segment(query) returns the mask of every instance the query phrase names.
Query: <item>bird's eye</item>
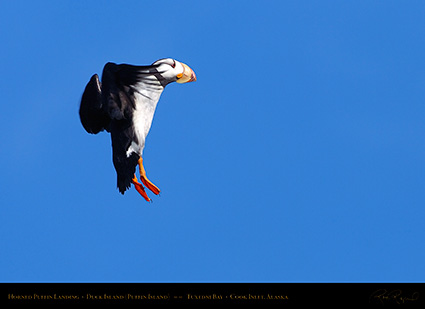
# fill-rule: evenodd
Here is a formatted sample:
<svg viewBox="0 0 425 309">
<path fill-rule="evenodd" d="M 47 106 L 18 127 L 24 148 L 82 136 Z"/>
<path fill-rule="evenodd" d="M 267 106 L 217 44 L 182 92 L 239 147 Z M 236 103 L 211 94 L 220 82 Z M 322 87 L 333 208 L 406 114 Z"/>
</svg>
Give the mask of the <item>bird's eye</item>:
<svg viewBox="0 0 425 309">
<path fill-rule="evenodd" d="M 176 67 L 176 63 L 174 59 L 173 60 L 173 64 L 171 65 L 174 69 Z"/>
</svg>

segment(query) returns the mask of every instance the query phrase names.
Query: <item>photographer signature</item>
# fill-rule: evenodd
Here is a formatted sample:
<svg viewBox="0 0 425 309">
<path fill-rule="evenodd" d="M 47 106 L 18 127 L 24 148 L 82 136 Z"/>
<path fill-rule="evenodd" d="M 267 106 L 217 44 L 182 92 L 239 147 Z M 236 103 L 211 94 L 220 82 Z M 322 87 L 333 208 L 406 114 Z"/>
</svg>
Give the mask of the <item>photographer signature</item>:
<svg viewBox="0 0 425 309">
<path fill-rule="evenodd" d="M 379 289 L 371 294 L 369 300 L 371 302 L 380 302 L 381 304 L 388 303 L 405 304 L 403 303 L 415 301 L 419 299 L 419 293 L 415 292 L 408 296 L 404 296 L 402 290 L 393 290 L 389 291 L 385 289 Z"/>
</svg>

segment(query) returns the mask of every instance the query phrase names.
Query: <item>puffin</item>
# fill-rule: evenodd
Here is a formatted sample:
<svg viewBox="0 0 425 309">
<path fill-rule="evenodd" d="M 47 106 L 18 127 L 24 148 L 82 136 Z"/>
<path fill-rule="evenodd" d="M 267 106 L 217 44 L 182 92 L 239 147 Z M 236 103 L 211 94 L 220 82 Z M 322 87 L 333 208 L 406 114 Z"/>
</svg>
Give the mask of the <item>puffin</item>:
<svg viewBox="0 0 425 309">
<path fill-rule="evenodd" d="M 118 64 L 110 62 L 106 63 L 103 70 L 100 82 L 98 74 L 93 75 L 88 82 L 82 95 L 79 111 L 80 121 L 85 130 L 91 134 L 97 134 L 103 130 L 111 134 L 113 164 L 117 175 L 117 188 L 122 195 L 133 185 L 139 194 L 147 201 L 151 201 L 146 192 L 145 187 L 158 196 L 161 190 L 148 179 L 143 163 L 143 154 L 146 138 L 150 130 L 156 107 L 164 88 L 169 84 L 175 82 L 182 84 L 196 81 L 196 76 L 193 70 L 187 65 L 179 61 L 169 58 L 156 60 L 152 65 L 140 65 Z M 135 174 L 138 166 L 140 181 Z"/>
</svg>

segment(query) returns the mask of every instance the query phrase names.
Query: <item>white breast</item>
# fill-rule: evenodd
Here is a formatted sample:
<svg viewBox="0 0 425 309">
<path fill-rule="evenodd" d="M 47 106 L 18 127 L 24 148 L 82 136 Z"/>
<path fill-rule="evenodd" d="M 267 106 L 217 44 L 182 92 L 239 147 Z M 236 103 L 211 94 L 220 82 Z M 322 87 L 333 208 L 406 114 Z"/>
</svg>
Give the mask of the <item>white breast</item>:
<svg viewBox="0 0 425 309">
<path fill-rule="evenodd" d="M 133 113 L 133 123 L 138 142 L 133 141 L 127 151 L 127 158 L 134 152 L 141 156 L 143 152 L 146 136 L 148 135 L 154 115 L 155 110 L 161 94 L 164 89 L 156 79 L 151 81 L 150 79 L 148 83 L 140 82 L 134 87 L 135 93 L 134 92 L 136 107 Z"/>
</svg>

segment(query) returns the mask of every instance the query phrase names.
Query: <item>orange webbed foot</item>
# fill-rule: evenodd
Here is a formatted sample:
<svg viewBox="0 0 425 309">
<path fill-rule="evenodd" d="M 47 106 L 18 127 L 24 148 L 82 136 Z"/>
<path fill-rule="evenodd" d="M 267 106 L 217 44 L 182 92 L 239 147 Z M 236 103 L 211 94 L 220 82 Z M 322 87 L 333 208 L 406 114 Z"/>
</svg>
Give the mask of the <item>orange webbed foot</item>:
<svg viewBox="0 0 425 309">
<path fill-rule="evenodd" d="M 143 184 L 151 191 L 156 195 L 157 195 L 160 193 L 160 189 L 156 186 L 147 178 L 145 170 L 143 165 L 143 161 L 142 157 L 140 157 L 138 162 L 140 174 L 140 177 Z"/>
<path fill-rule="evenodd" d="M 150 202 L 151 200 L 147 195 L 147 194 L 142 184 L 138 182 L 136 175 L 133 176 L 132 182 L 134 186 L 137 191 L 146 201 Z"/>
<path fill-rule="evenodd" d="M 147 176 L 142 176 L 141 179 L 142 183 L 151 191 L 156 195 L 159 195 L 160 191 L 160 189 L 153 184 L 150 180 L 145 177 Z"/>
</svg>

